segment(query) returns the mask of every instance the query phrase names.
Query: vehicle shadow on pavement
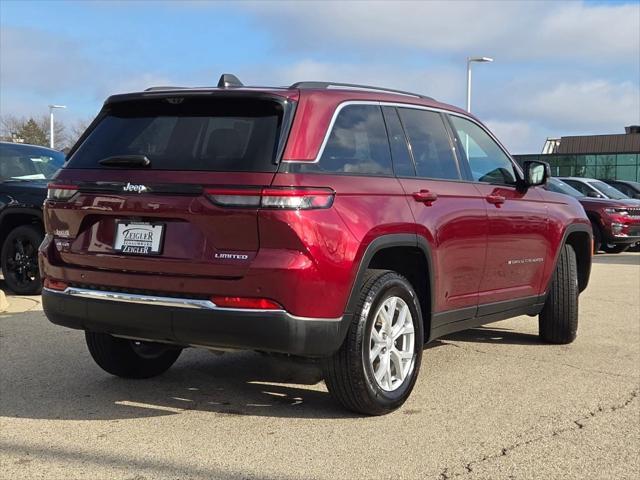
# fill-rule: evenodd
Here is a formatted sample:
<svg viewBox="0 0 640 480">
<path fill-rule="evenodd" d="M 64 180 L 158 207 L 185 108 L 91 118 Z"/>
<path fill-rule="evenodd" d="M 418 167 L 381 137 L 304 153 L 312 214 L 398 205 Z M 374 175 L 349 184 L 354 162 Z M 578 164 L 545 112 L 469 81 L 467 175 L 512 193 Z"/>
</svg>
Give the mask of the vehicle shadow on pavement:
<svg viewBox="0 0 640 480">
<path fill-rule="evenodd" d="M 541 341 L 538 335 L 525 333 L 515 330 L 496 328 L 483 328 L 482 327 L 463 331 L 448 335 L 441 339 L 445 341 L 449 340 L 461 342 L 480 343 L 506 344 L 519 345 L 545 345 Z"/>
<path fill-rule="evenodd" d="M 636 265 L 640 266 L 640 254 L 633 252 L 635 253 L 608 254 L 600 254 L 592 256 L 592 263 L 615 265 L 615 264 L 622 265 Z"/>
<path fill-rule="evenodd" d="M 0 416 L 41 419 L 95 420 L 137 418 L 178 414 L 192 410 L 228 415 L 329 419 L 334 418 L 355 418 L 358 416 L 345 410 L 331 398 L 321 382 L 320 368 L 315 365 L 300 364 L 287 360 L 251 352 L 230 353 L 215 355 L 206 350 L 186 349 L 176 364 L 164 374 L 151 379 L 141 380 L 120 379 L 107 374 L 94 365 L 83 345 L 74 341 L 71 347 L 54 359 L 46 352 L 57 347 L 44 345 L 13 361 L 10 376 L 1 382 L 12 387 L 4 390 L 0 404 Z"/>
<path fill-rule="evenodd" d="M 231 352 L 219 355 L 200 349 L 185 349 L 175 365 L 162 375 L 146 380 L 121 379 L 107 374 L 94 364 L 87 350 L 81 332 L 56 328 L 40 338 L 36 349 L 27 343 L 14 345 L 6 339 L 3 361 L 12 366 L 3 372 L 0 416 L 19 418 L 73 420 L 114 420 L 176 415 L 190 411 L 210 413 L 219 415 L 288 418 L 339 419 L 362 417 L 347 411 L 332 399 L 321 382 L 322 374 L 318 364 L 252 352 Z M 536 336 L 496 329 L 475 329 L 448 336 L 425 345 L 425 349 L 450 346 L 447 340 L 477 342 L 516 343 L 530 344 L 539 342 Z M 31 314 L 19 314 L 12 317 L 18 322 L 27 322 L 23 328 L 29 328 Z"/>
<path fill-rule="evenodd" d="M 332 399 L 321 382 L 322 374 L 319 364 L 252 352 L 233 352 L 218 354 L 199 349 L 186 349 L 173 367 L 161 376 L 144 380 L 134 380 L 118 378 L 105 373 L 94 364 L 78 332 L 60 329 L 57 334 L 46 338 L 26 355 L 20 355 L 9 360 L 12 369 L 6 370 L 2 383 L 12 388 L 4 388 L 0 405 L 0 416 L 20 418 L 74 420 L 114 420 L 174 415 L 189 411 L 207 412 L 231 416 L 249 416 L 328 419 L 357 418 L 362 416 L 347 411 Z M 437 340 L 424 347 L 428 349 L 448 345 Z"/>
</svg>

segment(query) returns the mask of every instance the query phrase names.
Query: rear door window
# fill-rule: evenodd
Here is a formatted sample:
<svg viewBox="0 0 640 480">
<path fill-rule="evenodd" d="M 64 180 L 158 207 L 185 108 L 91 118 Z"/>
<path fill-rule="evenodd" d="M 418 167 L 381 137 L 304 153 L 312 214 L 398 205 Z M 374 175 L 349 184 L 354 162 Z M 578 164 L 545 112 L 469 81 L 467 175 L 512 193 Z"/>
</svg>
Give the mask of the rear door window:
<svg viewBox="0 0 640 480">
<path fill-rule="evenodd" d="M 417 176 L 426 178 L 456 180 L 461 178 L 458 166 L 442 116 L 438 112 L 408 108 L 399 108 L 398 111 L 409 140 L 416 170 Z"/>
<path fill-rule="evenodd" d="M 350 174 L 373 175 L 393 175 L 388 138 L 380 106 L 376 105 L 346 105 L 339 112 L 319 162 L 320 171 Z"/>
<path fill-rule="evenodd" d="M 408 147 L 407 140 L 395 107 L 386 106 L 382 107 L 389 138 L 392 155 L 394 174 L 400 177 L 415 177 L 416 173 L 414 165 Z"/>
<path fill-rule="evenodd" d="M 107 158 L 127 155 L 144 155 L 151 161 L 150 168 L 154 170 L 181 170 L 274 172 L 277 168 L 276 153 L 282 121 L 283 106 L 274 101 L 255 99 L 208 99 L 200 97 L 144 100 L 111 105 L 105 115 L 73 154 L 68 163 L 69 168 L 103 168 L 98 161 Z"/>
</svg>

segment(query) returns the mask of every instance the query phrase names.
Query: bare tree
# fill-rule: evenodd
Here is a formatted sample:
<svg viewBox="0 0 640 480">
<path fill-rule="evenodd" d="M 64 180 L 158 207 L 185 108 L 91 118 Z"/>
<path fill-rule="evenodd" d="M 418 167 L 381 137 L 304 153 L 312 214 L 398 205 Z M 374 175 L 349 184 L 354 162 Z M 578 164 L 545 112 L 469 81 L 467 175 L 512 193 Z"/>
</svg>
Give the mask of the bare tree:
<svg viewBox="0 0 640 480">
<path fill-rule="evenodd" d="M 64 123 L 61 119 L 55 117 L 54 122 L 54 132 L 55 148 L 60 150 L 68 146 L 69 137 Z M 46 114 L 39 117 L 38 123 L 41 128 L 46 131 L 47 139 L 50 142 L 50 116 Z"/>
<path fill-rule="evenodd" d="M 93 119 L 87 118 L 78 120 L 71 126 L 69 130 L 70 130 L 68 140 L 69 148 L 73 146 L 88 127 L 91 123 Z"/>
<path fill-rule="evenodd" d="M 2 115 L 0 118 L 0 137 L 2 140 L 29 143 L 45 146 L 49 146 L 50 142 L 50 119 L 48 115 L 44 114 L 37 117 L 21 117 L 14 115 Z M 54 121 L 54 128 L 55 146 L 59 149 L 65 148 L 69 146 L 69 138 L 64 123 L 60 120 Z"/>
<path fill-rule="evenodd" d="M 27 121 L 25 118 L 21 118 L 14 115 L 2 115 L 0 118 L 0 138 L 5 141 L 13 141 L 16 137 L 19 131 Z"/>
</svg>

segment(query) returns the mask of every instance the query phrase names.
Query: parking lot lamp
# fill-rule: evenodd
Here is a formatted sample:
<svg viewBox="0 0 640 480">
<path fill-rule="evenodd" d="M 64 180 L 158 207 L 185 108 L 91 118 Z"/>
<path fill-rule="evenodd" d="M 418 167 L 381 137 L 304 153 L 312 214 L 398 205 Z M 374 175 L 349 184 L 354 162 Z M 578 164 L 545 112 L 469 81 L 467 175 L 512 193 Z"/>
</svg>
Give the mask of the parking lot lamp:
<svg viewBox="0 0 640 480">
<path fill-rule="evenodd" d="M 466 108 L 467 112 L 471 112 L 471 63 L 475 62 L 482 63 L 493 62 L 493 58 L 487 57 L 467 57 L 467 89 Z"/>
<path fill-rule="evenodd" d="M 52 104 L 48 106 L 50 111 L 50 148 L 54 150 L 54 112 L 53 114 L 54 109 L 64 109 L 68 108 L 64 105 L 56 105 Z"/>
</svg>

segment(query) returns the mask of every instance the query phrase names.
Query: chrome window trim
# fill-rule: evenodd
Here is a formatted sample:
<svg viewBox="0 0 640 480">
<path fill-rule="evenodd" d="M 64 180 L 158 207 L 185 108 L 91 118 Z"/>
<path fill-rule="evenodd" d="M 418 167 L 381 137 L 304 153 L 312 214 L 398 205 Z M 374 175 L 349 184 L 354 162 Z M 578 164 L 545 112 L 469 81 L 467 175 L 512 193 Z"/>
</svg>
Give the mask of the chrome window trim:
<svg viewBox="0 0 640 480">
<path fill-rule="evenodd" d="M 209 300 L 134 294 L 120 292 L 106 291 L 73 287 L 68 287 L 63 291 L 46 288 L 42 289 L 48 293 L 89 299 L 146 305 L 205 310 L 231 312 L 254 313 L 276 313 L 283 314 L 294 320 L 301 321 L 323 321 L 338 322 L 342 320 L 342 317 L 334 318 L 321 318 L 296 316 L 289 313 L 282 309 L 251 309 L 219 307 L 213 302 Z"/>
<path fill-rule="evenodd" d="M 310 161 L 300 160 L 282 160 L 283 163 L 315 164 L 319 162 L 323 154 L 335 124 L 337 117 L 344 107 L 355 105 L 360 105 L 387 106 L 399 108 L 411 108 L 419 110 L 424 110 L 442 113 L 457 116 L 472 122 L 482 129 L 499 147 L 511 162 L 520 178 L 524 178 L 523 172 L 517 163 L 501 142 L 483 125 L 475 119 L 462 113 L 441 108 L 398 102 L 359 100 L 348 100 L 339 104 L 336 108 L 330 122 L 317 155 L 315 159 Z M 485 182 L 480 182 L 474 181 L 477 183 L 487 183 Z"/>
</svg>

